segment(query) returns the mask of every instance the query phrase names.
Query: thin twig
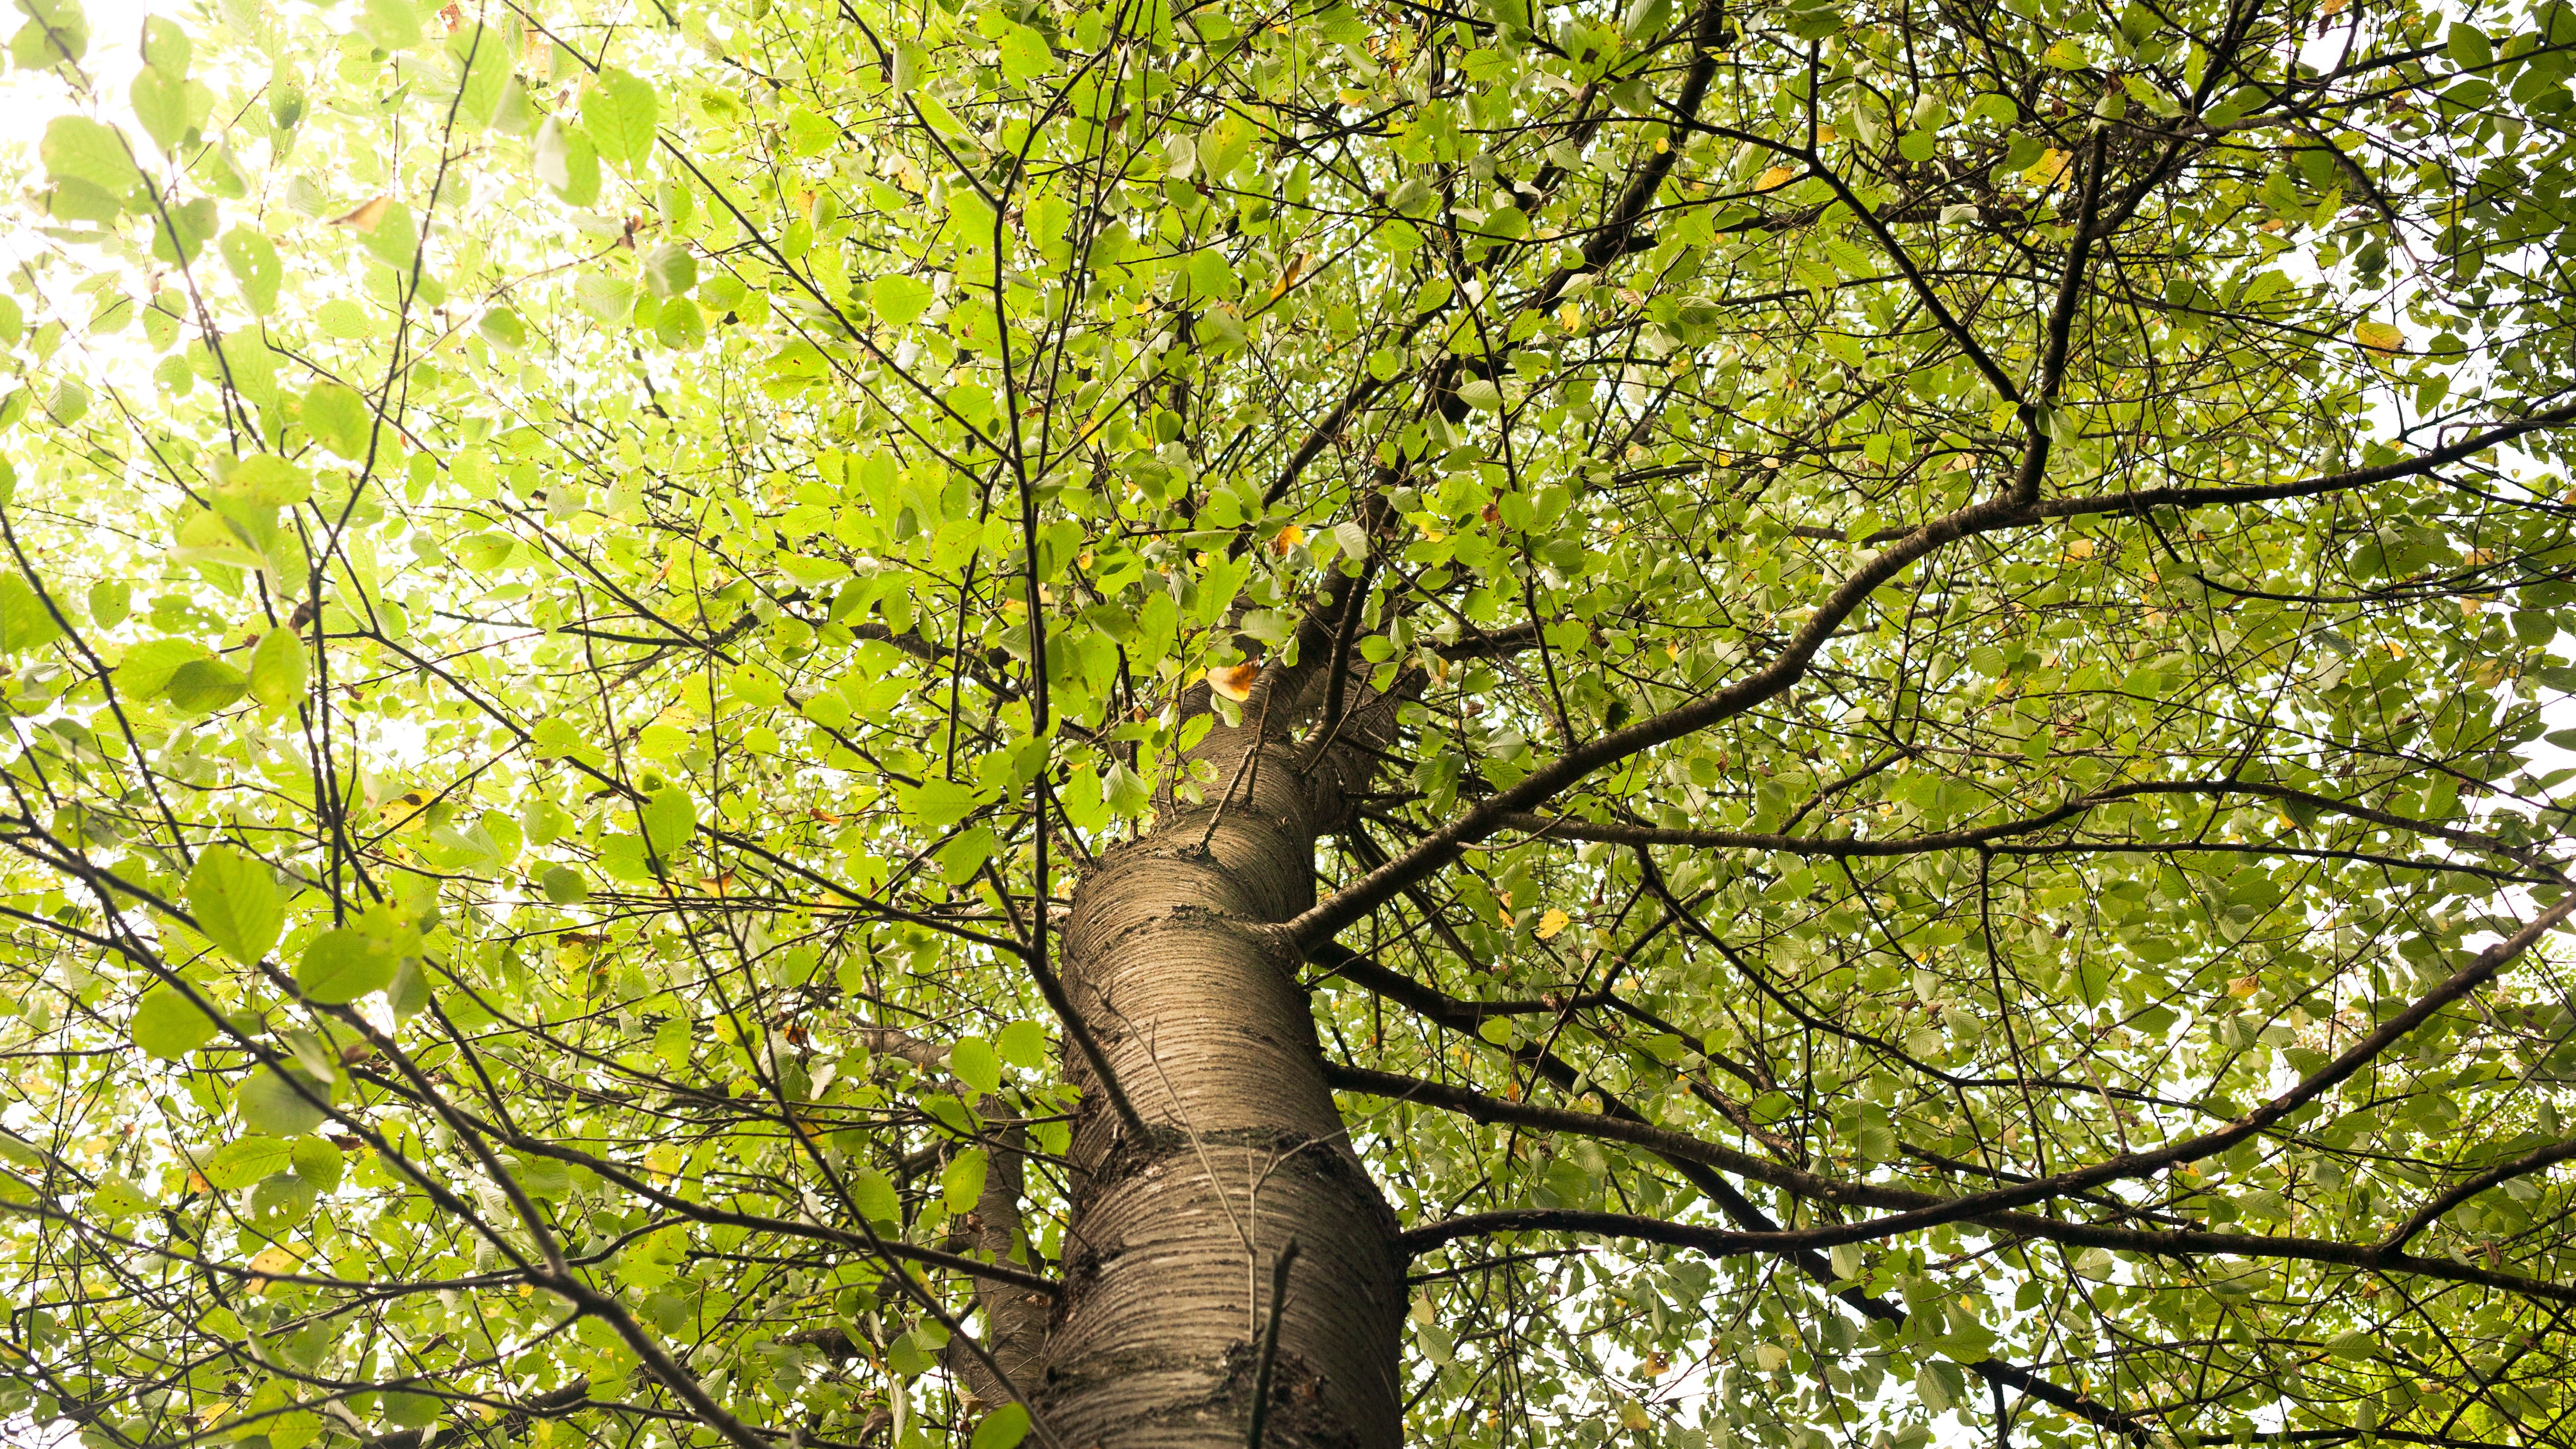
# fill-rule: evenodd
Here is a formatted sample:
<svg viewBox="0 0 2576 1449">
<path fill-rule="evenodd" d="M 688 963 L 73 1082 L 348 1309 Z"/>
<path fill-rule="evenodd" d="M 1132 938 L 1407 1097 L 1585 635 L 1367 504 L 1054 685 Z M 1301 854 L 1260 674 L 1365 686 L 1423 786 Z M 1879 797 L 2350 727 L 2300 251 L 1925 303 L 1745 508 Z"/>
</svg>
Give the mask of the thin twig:
<svg viewBox="0 0 2576 1449">
<path fill-rule="evenodd" d="M 1265 1428 L 1289 1272 L 1300 1249 L 1292 1238 L 1274 1259 L 1268 1320 L 1257 1363 L 1249 1428 L 1247 1449 L 1260 1449 Z"/>
</svg>

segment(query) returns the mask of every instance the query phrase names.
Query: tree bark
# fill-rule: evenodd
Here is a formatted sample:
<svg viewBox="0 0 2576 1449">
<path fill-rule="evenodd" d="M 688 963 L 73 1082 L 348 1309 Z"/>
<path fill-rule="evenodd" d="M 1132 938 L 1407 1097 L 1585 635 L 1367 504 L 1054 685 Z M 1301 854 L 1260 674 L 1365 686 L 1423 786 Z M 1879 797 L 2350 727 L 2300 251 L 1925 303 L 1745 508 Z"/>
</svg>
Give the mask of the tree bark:
<svg viewBox="0 0 2576 1449">
<path fill-rule="evenodd" d="M 1153 830 L 1107 855 L 1075 891 L 1062 942 L 1063 974 L 1075 1007 L 1100 1037 L 1109 1066 L 1147 1126 L 1148 1140 L 1131 1140 L 1095 1090 L 1087 1093 L 1072 1149 L 1072 1213 L 1060 1293 L 1043 1356 L 1042 1411 L 1063 1443 L 1088 1449 L 1245 1445 L 1273 1262 L 1293 1239 L 1299 1251 L 1287 1284 L 1263 1443 L 1269 1448 L 1392 1449 L 1402 1441 L 1399 1351 L 1406 1296 L 1396 1217 L 1352 1150 L 1329 1086 L 1296 962 L 1265 926 L 1291 918 L 1313 902 L 1314 848 L 1373 766 L 1367 749 L 1391 733 L 1391 700 L 1368 699 L 1311 770 L 1297 769 L 1328 681 L 1329 638 L 1303 641 L 1301 666 L 1270 668 L 1255 685 L 1239 728 L 1216 724 L 1190 755 L 1216 770 L 1204 804 L 1186 805 L 1163 791 Z M 1207 710 L 1204 685 L 1188 696 L 1191 711 Z M 1068 1070 L 1089 1085 L 1080 1057 L 1068 1052 Z"/>
</svg>

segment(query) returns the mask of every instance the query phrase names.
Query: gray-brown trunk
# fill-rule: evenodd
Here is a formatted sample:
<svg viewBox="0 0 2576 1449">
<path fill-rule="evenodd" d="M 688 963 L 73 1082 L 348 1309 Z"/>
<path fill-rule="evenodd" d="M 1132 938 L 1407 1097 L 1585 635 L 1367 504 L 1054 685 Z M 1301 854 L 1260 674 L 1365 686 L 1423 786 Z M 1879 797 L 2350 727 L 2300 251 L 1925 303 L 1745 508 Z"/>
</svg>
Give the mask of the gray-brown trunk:
<svg viewBox="0 0 2576 1449">
<path fill-rule="evenodd" d="M 1252 926 L 1283 921 L 1312 902 L 1315 841 L 1341 815 L 1343 790 L 1366 775 L 1366 755 L 1338 747 L 1301 779 L 1297 731 L 1319 707 L 1322 671 L 1311 663 L 1265 675 L 1236 730 L 1219 724 L 1193 754 L 1217 770 L 1204 805 L 1162 800 L 1155 830 L 1108 855 L 1077 888 L 1061 945 L 1066 985 L 1151 1135 L 1137 1142 L 1091 1092 L 1073 1143 L 1073 1210 L 1061 1295 L 1045 1349 L 1041 1407 L 1062 1441 L 1079 1449 L 1244 1445 L 1274 1258 L 1292 1239 L 1300 1250 L 1287 1286 L 1264 1446 L 1393 1449 L 1401 1440 L 1399 1354 L 1405 1287 L 1394 1216 L 1347 1142 L 1293 962 Z M 1377 737 L 1380 707 L 1343 737 Z"/>
</svg>

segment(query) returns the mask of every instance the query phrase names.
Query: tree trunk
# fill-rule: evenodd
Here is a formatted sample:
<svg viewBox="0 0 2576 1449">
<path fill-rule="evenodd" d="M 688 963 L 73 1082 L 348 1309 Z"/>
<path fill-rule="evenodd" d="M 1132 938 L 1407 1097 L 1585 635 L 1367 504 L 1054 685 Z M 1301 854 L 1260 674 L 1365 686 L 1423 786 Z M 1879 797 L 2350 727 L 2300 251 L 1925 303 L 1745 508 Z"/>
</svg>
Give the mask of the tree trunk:
<svg viewBox="0 0 2576 1449">
<path fill-rule="evenodd" d="M 1068 991 L 1150 1134 L 1132 1141 L 1096 1090 L 1087 1093 L 1072 1152 L 1072 1213 L 1061 1294 L 1044 1353 L 1043 1413 L 1068 1449 L 1245 1445 L 1274 1259 L 1292 1240 L 1299 1250 L 1286 1290 L 1263 1445 L 1392 1449 L 1401 1442 L 1400 1335 L 1406 1295 L 1395 1216 L 1351 1149 L 1329 1087 L 1296 964 L 1256 926 L 1285 920 L 1312 902 L 1315 846 L 1371 767 L 1367 752 L 1338 744 L 1301 777 L 1299 735 L 1321 708 L 1330 638 L 1305 643 L 1302 665 L 1266 671 L 1233 730 L 1219 723 L 1190 755 L 1215 767 L 1205 804 L 1185 806 L 1164 792 L 1153 831 L 1107 855 L 1076 890 L 1061 946 Z M 1388 701 L 1376 700 L 1343 727 L 1339 739 L 1377 743 L 1392 720 Z"/>
</svg>

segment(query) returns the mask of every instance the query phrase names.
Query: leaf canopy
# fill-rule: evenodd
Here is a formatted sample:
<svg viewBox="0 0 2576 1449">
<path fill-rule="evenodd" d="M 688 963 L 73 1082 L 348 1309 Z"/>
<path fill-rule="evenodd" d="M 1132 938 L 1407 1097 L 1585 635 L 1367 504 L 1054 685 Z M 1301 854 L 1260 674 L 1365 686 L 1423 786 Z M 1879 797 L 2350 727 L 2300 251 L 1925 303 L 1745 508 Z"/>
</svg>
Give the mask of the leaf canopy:
<svg viewBox="0 0 2576 1449">
<path fill-rule="evenodd" d="M 2576 613 L 2568 454 L 2576 7 L 2548 3 L 1479 4 L 550 6 L 241 0 L 141 23 L 21 0 L 0 337 L 0 686 L 11 712 L 0 873 L 0 1253 L 19 1288 L 0 1415 L 89 1444 L 347 1445 L 446 1424 L 638 1442 L 1045 1442 L 1044 1415 L 970 1395 L 977 1266 L 1043 1298 L 1078 1251 L 1072 1126 L 1106 1111 L 1037 971 L 1076 877 L 1162 821 L 1264 798 L 1196 753 L 1301 665 L 1398 720 L 1313 859 L 1319 905 L 1288 926 L 1349 1134 L 1415 1254 L 1402 1380 L 1411 1433 L 1466 1444 L 2184 1443 L 2568 1444 L 2576 1003 L 2562 974 Z"/>
</svg>

